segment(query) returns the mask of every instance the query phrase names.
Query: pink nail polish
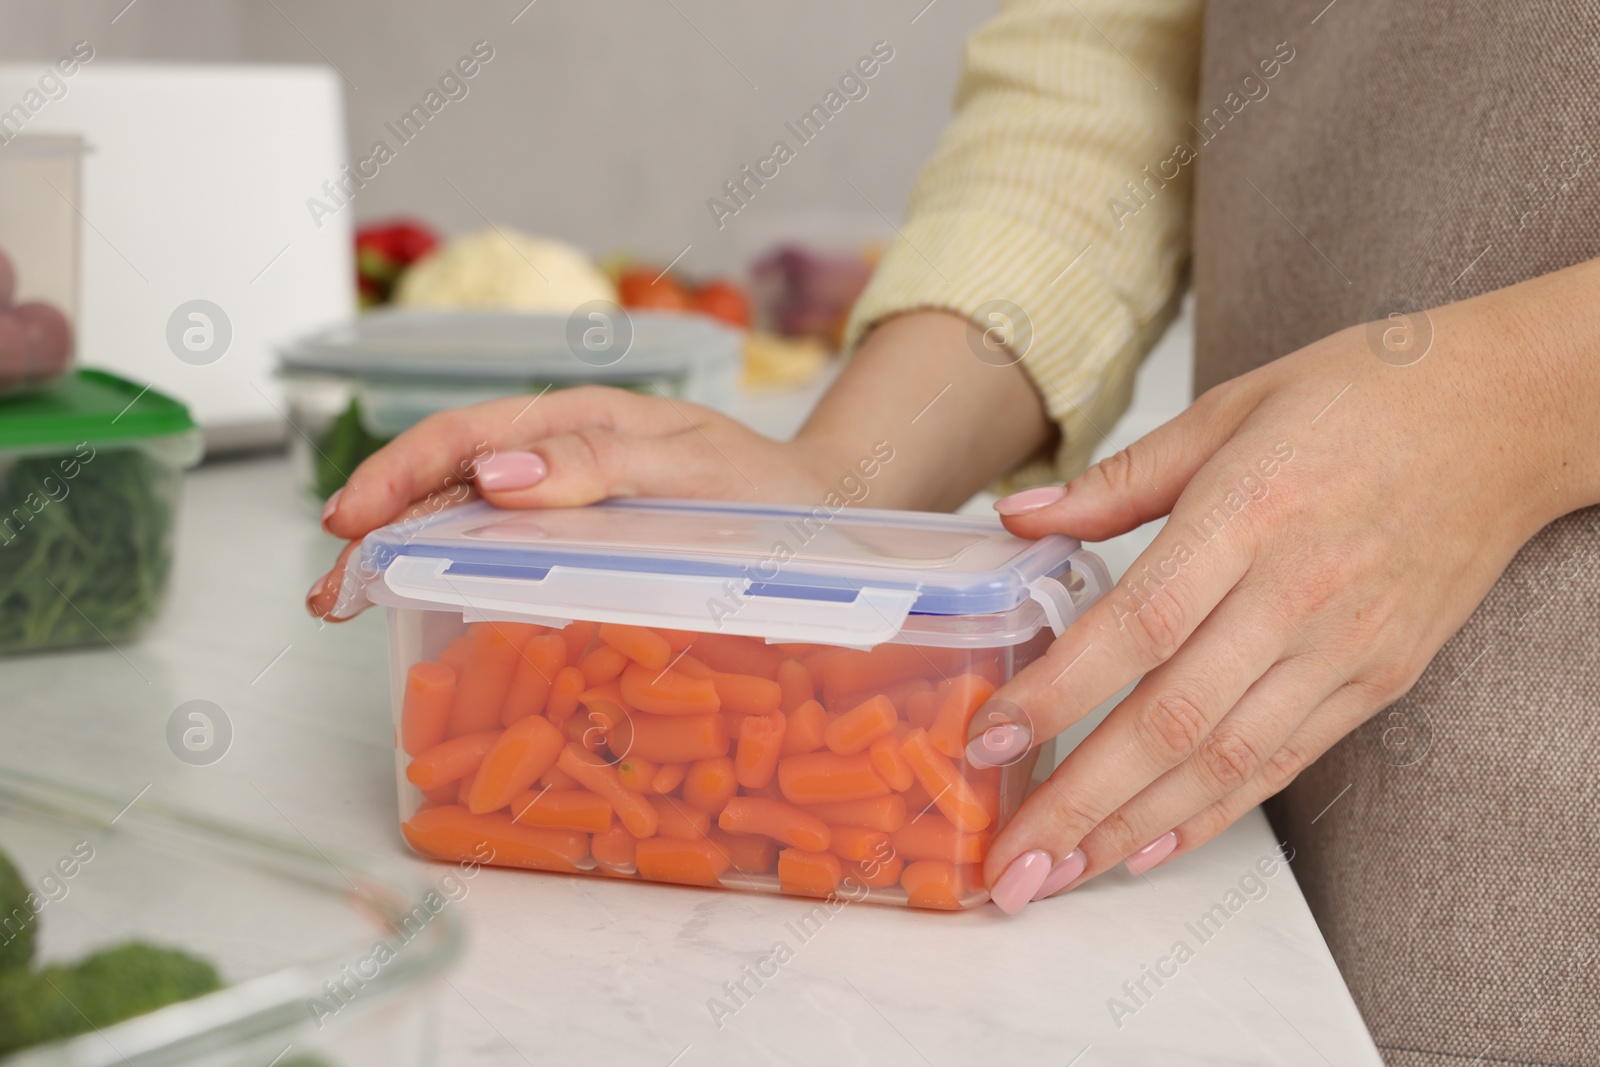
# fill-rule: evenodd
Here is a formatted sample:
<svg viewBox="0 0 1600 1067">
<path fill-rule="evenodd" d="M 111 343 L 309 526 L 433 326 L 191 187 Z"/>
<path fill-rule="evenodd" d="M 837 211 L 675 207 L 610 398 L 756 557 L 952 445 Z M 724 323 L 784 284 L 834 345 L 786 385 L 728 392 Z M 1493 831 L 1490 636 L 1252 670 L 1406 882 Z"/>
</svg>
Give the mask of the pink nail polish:
<svg viewBox="0 0 1600 1067">
<path fill-rule="evenodd" d="M 983 768 L 1005 766 L 1026 751 L 1031 740 L 1031 732 L 1023 724 L 1003 723 L 989 728 L 969 742 L 966 751 L 966 757 L 969 763 L 976 767 Z"/>
<path fill-rule="evenodd" d="M 1003 516 L 1017 515 L 1032 512 L 1048 506 L 1062 499 L 1066 491 L 1064 486 L 1042 486 L 1009 495 L 995 502 L 994 509 Z"/>
<path fill-rule="evenodd" d="M 508 452 L 494 455 L 479 463 L 476 475 L 476 482 L 480 490 L 487 492 L 504 492 L 525 489 L 537 484 L 548 474 L 547 464 L 541 456 L 527 452 Z"/>
<path fill-rule="evenodd" d="M 325 528 L 328 520 L 335 513 L 343 491 L 342 487 L 334 492 L 328 499 L 325 504 L 321 514 L 321 523 Z"/>
<path fill-rule="evenodd" d="M 1029 902 L 1051 870 L 1051 859 L 1048 852 L 1036 849 L 1023 853 L 1010 863 L 991 889 L 991 897 L 995 904 L 1008 914 L 1016 914 Z"/>
<path fill-rule="evenodd" d="M 1178 843 L 1176 831 L 1169 831 L 1127 857 L 1124 864 L 1132 874 L 1141 874 L 1153 868 L 1172 854 Z"/>
<path fill-rule="evenodd" d="M 1081 876 L 1086 867 L 1086 856 L 1081 849 L 1074 849 L 1051 869 L 1032 898 L 1034 902 L 1054 895 Z"/>
<path fill-rule="evenodd" d="M 326 573 L 315 580 L 306 594 L 306 600 L 308 604 L 322 593 L 328 578 Z"/>
</svg>

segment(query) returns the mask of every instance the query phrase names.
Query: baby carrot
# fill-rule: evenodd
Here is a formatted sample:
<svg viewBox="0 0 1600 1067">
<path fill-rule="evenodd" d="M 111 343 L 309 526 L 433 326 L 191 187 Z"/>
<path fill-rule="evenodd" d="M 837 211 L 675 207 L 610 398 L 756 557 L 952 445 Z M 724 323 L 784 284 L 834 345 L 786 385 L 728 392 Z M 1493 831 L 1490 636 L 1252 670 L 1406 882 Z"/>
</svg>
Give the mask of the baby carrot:
<svg viewBox="0 0 1600 1067">
<path fill-rule="evenodd" d="M 782 758 L 778 767 L 778 778 L 783 795 L 794 804 L 814 804 L 865 799 L 890 793 L 890 788 L 873 771 L 869 758 L 864 754 L 844 756 L 824 751 Z"/>
<path fill-rule="evenodd" d="M 922 815 L 891 834 L 891 842 L 896 853 L 910 860 L 936 859 L 953 862 L 971 863 L 982 862 L 992 835 L 988 832 L 973 834 L 962 833 L 942 816 L 930 812 Z"/>
<path fill-rule="evenodd" d="M 521 656 L 501 713 L 502 724 L 508 726 L 519 719 L 543 713 L 555 678 L 566 664 L 566 645 L 558 634 L 545 633 L 534 636 L 521 646 Z"/>
<path fill-rule="evenodd" d="M 654 629 L 667 643 L 670 651 L 674 655 L 687 649 L 692 645 L 698 634 L 692 631 L 681 630 L 659 627 Z"/>
<path fill-rule="evenodd" d="M 773 779 L 781 752 L 785 730 L 785 717 L 781 711 L 767 715 L 746 716 L 739 724 L 737 746 L 734 758 L 735 777 L 739 786 L 752 789 L 765 785 Z"/>
<path fill-rule="evenodd" d="M 721 875 L 727 870 L 730 861 L 708 840 L 695 841 L 656 837 L 638 841 L 635 850 L 635 860 L 640 876 L 649 880 L 701 886 L 717 886 Z"/>
<path fill-rule="evenodd" d="M 458 780 L 455 784 L 455 795 L 452 802 L 463 807 L 469 807 L 468 801 L 470 796 L 474 775 L 468 775 Z"/>
<path fill-rule="evenodd" d="M 776 843 L 769 837 L 763 835 L 730 833 L 714 826 L 709 832 L 709 840 L 728 857 L 734 869 L 747 874 L 757 874 L 772 871 L 776 863 L 778 851 Z"/>
<path fill-rule="evenodd" d="M 447 735 L 453 737 L 495 728 L 501 725 L 501 712 L 520 658 L 520 644 L 515 642 L 511 630 L 490 622 L 469 628 L 469 645 L 466 665 L 459 674 Z"/>
<path fill-rule="evenodd" d="M 651 784 L 659 769 L 657 764 L 638 757 L 629 755 L 616 763 L 619 778 L 623 785 L 633 791 L 643 793 L 652 791 Z"/>
<path fill-rule="evenodd" d="M 577 661 L 576 665 L 585 677 L 588 687 L 592 688 L 620 675 L 629 662 L 625 655 L 610 645 L 599 644 Z"/>
<path fill-rule="evenodd" d="M 660 764 L 650 783 L 650 792 L 658 794 L 669 794 L 681 784 L 687 772 L 688 764 L 683 762 L 669 762 Z"/>
<path fill-rule="evenodd" d="M 811 752 L 823 747 L 825 729 L 828 724 L 826 712 L 820 703 L 809 699 L 786 716 L 786 726 L 781 753 L 785 757 Z"/>
<path fill-rule="evenodd" d="M 775 678 L 778 666 L 786 657 L 784 653 L 756 639 L 724 634 L 700 633 L 691 647 L 691 654 L 714 671 L 722 673 L 747 674 L 770 679 Z"/>
<path fill-rule="evenodd" d="M 704 714 L 717 711 L 721 703 L 715 682 L 711 679 L 695 679 L 677 669 L 655 670 L 631 663 L 622 671 L 619 690 L 624 701 L 638 710 L 660 715 L 685 715 Z"/>
<path fill-rule="evenodd" d="M 885 859 L 874 858 L 848 865 L 848 875 L 855 878 L 865 885 L 872 888 L 889 888 L 898 885 L 903 870 L 905 861 L 901 856 L 891 854 Z"/>
<path fill-rule="evenodd" d="M 868 750 L 869 758 L 874 769 L 892 789 L 899 791 L 909 788 L 915 780 L 914 772 L 900 750 L 900 742 L 892 733 L 873 740 Z"/>
<path fill-rule="evenodd" d="M 827 850 L 831 840 L 831 832 L 828 826 L 815 816 L 784 802 L 761 797 L 739 797 L 731 798 L 723 808 L 716 824 L 727 832 L 764 834 L 791 846 L 819 852 Z"/>
<path fill-rule="evenodd" d="M 933 726 L 937 710 L 937 702 L 933 688 L 909 693 L 906 699 L 905 719 L 914 727 L 926 730 Z"/>
<path fill-rule="evenodd" d="M 738 791 L 739 785 L 735 775 L 734 761 L 725 755 L 695 761 L 689 767 L 682 784 L 681 794 L 684 802 L 691 807 L 708 812 L 717 812 Z"/>
<path fill-rule="evenodd" d="M 639 712 L 620 723 L 612 740 L 615 750 L 658 763 L 686 763 L 695 760 L 725 755 L 729 747 L 729 731 L 725 719 L 718 713 L 699 715 L 655 715 Z"/>
<path fill-rule="evenodd" d="M 919 783 L 933 798 L 936 805 L 959 829 L 969 832 L 981 831 L 991 823 L 990 815 L 969 783 L 949 758 L 935 749 L 927 733 L 921 730 L 912 730 L 901 743 L 901 753 L 914 772 Z"/>
<path fill-rule="evenodd" d="M 438 806 L 442 804 L 456 804 L 459 793 L 460 782 L 466 779 L 455 782 L 445 783 L 444 785 L 422 790 L 425 806 Z"/>
<path fill-rule="evenodd" d="M 831 841 L 828 850 L 844 859 L 859 862 L 878 856 L 892 854 L 889 835 L 883 832 L 855 826 L 830 826 Z"/>
<path fill-rule="evenodd" d="M 863 800 L 807 805 L 805 810 L 831 826 L 857 826 L 889 833 L 899 830 L 907 823 L 907 804 L 903 797 L 893 794 Z"/>
<path fill-rule="evenodd" d="M 519 824 L 572 830 L 602 834 L 613 828 L 612 809 L 605 799 L 586 790 L 567 790 L 544 789 L 522 793 L 512 799 L 509 806 L 513 821 Z"/>
<path fill-rule="evenodd" d="M 672 653 L 669 643 L 662 635 L 646 627 L 614 623 L 602 623 L 596 633 L 600 640 L 632 661 L 650 669 L 658 671 L 667 667 Z"/>
<path fill-rule="evenodd" d="M 402 703 L 401 732 L 404 752 L 415 757 L 445 739 L 456 688 L 456 675 L 449 667 L 441 663 L 426 661 L 413 664 L 408 670 Z"/>
<path fill-rule="evenodd" d="M 514 796 L 527 790 L 547 770 L 553 765 L 565 744 L 561 731 L 542 716 L 531 716 L 517 721 L 503 731 L 482 759 L 468 795 L 468 809 L 477 815 L 507 806 Z"/>
<path fill-rule="evenodd" d="M 901 884 L 908 894 L 908 902 L 911 906 L 944 910 L 960 910 L 960 878 L 953 864 L 944 861 L 922 860 L 907 864 L 901 875 Z"/>
<path fill-rule="evenodd" d="M 571 790 L 579 788 L 577 781 L 556 766 L 552 766 L 539 777 L 538 784 L 541 788 L 550 788 L 560 790 Z"/>
<path fill-rule="evenodd" d="M 786 713 L 791 712 L 801 704 L 815 697 L 814 687 L 810 677 L 801 663 L 795 659 L 786 659 L 780 664 L 776 673 L 776 681 L 780 688 L 780 698 L 779 709 Z"/>
<path fill-rule="evenodd" d="M 463 633 L 448 643 L 438 656 L 438 662 L 450 667 L 459 677 L 466 665 L 470 643 L 468 634 Z"/>
<path fill-rule="evenodd" d="M 496 865 L 577 873 L 577 865 L 589 853 L 588 835 L 579 832 L 517 825 L 504 813 L 473 815 L 464 808 L 451 805 L 419 811 L 402 825 L 402 831 L 409 845 L 418 853 L 446 860 L 481 859 L 486 851 L 492 851 L 492 863 Z"/>
<path fill-rule="evenodd" d="M 822 646 L 816 651 L 802 654 L 799 658 L 813 684 L 814 696 L 822 691 L 826 666 L 832 660 L 848 654 L 854 650 L 833 646 Z"/>
<path fill-rule="evenodd" d="M 648 800 L 658 815 L 657 836 L 685 840 L 704 840 L 711 826 L 711 816 L 705 811 L 690 807 L 680 800 L 665 796 L 649 796 Z"/>
<path fill-rule="evenodd" d="M 625 868 L 634 866 L 637 839 L 622 826 L 617 825 L 601 833 L 595 834 L 591 841 L 591 852 L 597 862 L 615 868 Z"/>
<path fill-rule="evenodd" d="M 823 669 L 823 687 L 826 694 L 839 696 L 877 689 L 913 676 L 935 674 L 935 668 L 925 650 L 913 645 L 886 643 L 867 651 L 850 650 L 827 661 Z"/>
<path fill-rule="evenodd" d="M 935 687 L 924 677 L 914 677 L 875 689 L 853 694 L 841 694 L 829 693 L 823 702 L 826 709 L 831 713 L 840 713 L 850 710 L 872 697 L 881 695 L 889 699 L 899 713 L 903 713 L 912 694 L 926 691 L 931 693 Z"/>
<path fill-rule="evenodd" d="M 783 892 L 794 895 L 825 897 L 833 893 L 843 874 L 840 858 L 826 852 L 790 848 L 780 851 L 777 863 L 780 886 Z"/>
<path fill-rule="evenodd" d="M 778 683 L 767 678 L 750 675 L 726 673 L 714 673 L 712 679 L 722 710 L 740 714 L 768 714 L 779 711 L 783 690 Z"/>
<path fill-rule="evenodd" d="M 568 743 L 558 757 L 558 766 L 586 788 L 604 798 L 611 806 L 628 830 L 636 836 L 642 838 L 651 836 L 657 830 L 658 818 L 656 811 L 644 797 L 625 788 L 621 783 L 614 768 L 581 747 Z"/>
<path fill-rule="evenodd" d="M 582 692 L 589 687 L 582 672 L 577 667 L 565 667 L 555 675 L 545 711 L 546 716 L 555 724 L 560 725 L 577 709 Z"/>
<path fill-rule="evenodd" d="M 568 664 L 574 664 L 587 653 L 598 629 L 599 623 L 585 620 L 576 620 L 559 632 L 568 648 L 567 660 Z"/>
<path fill-rule="evenodd" d="M 973 716 L 995 691 L 995 687 L 982 677 L 974 674 L 964 674 L 942 682 L 936 687 L 934 723 L 927 731 L 928 737 L 934 748 L 954 760 L 962 757 L 968 740 L 967 733 Z"/>
<path fill-rule="evenodd" d="M 689 653 L 685 653 L 675 657 L 672 665 L 675 670 L 688 677 L 698 680 L 710 680 L 716 672 Z"/>
<path fill-rule="evenodd" d="M 453 738 L 434 746 L 411 761 L 406 770 L 407 779 L 420 789 L 431 790 L 458 780 L 475 772 L 486 754 L 501 734 L 497 729 Z"/>
<path fill-rule="evenodd" d="M 874 741 L 889 734 L 898 720 L 895 707 L 888 697 L 880 695 L 871 698 L 830 722 L 824 730 L 823 739 L 829 749 L 840 755 L 850 755 L 863 751 Z"/>
</svg>

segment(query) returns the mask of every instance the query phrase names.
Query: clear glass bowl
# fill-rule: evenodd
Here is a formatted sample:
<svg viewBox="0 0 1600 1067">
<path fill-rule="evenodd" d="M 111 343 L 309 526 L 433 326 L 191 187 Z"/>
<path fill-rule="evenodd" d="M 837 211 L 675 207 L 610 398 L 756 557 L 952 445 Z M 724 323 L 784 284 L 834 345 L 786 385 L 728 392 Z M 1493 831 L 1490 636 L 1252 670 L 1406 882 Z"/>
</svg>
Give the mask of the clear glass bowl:
<svg viewBox="0 0 1600 1067">
<path fill-rule="evenodd" d="M 397 869 L 312 845 L 273 837 L 167 808 L 148 797 L 112 799 L 5 768 L 0 770 L 0 842 L 35 895 L 39 962 L 63 962 L 132 938 L 183 950 L 213 962 L 227 984 L 219 991 L 61 1042 L 30 1047 L 0 1061 L 7 1067 L 288 1067 L 422 1067 L 435 1062 L 438 1018 L 434 982 L 460 951 L 463 933 L 456 903 L 469 891 L 473 873 L 451 868 L 428 884 Z"/>
</svg>

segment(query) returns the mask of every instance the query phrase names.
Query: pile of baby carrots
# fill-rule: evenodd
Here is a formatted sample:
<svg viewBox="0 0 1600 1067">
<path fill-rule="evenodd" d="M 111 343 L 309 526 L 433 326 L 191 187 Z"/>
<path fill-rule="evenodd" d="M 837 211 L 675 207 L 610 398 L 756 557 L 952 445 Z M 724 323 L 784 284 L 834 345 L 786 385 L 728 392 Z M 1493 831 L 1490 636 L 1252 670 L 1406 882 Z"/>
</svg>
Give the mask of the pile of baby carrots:
<svg viewBox="0 0 1600 1067">
<path fill-rule="evenodd" d="M 456 862 L 492 853 L 496 865 L 710 886 L 777 888 L 792 894 L 823 897 L 847 888 L 901 889 L 912 906 L 954 910 L 983 891 L 980 866 L 999 816 L 1002 770 L 972 768 L 963 757 L 972 717 L 1001 682 L 1003 649 L 948 649 L 888 643 L 866 651 L 822 645 L 771 644 L 745 637 L 579 621 L 560 629 L 507 621 L 471 624 L 433 660 L 415 662 L 406 674 L 398 742 L 409 760 L 405 774 L 425 799 L 402 827 L 408 843 L 421 854 Z"/>
</svg>

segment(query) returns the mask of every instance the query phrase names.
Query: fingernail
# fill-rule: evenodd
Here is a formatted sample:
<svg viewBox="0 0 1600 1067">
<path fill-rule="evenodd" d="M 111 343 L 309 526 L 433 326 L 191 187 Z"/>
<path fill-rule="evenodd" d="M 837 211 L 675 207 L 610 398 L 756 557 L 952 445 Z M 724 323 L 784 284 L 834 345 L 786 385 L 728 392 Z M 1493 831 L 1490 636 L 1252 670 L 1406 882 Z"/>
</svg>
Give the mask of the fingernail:
<svg viewBox="0 0 1600 1067">
<path fill-rule="evenodd" d="M 983 768 L 1004 766 L 1026 751 L 1031 739 L 1031 732 L 1021 724 L 1007 723 L 990 727 L 969 742 L 966 751 L 966 757 L 969 763 L 976 767 Z"/>
<path fill-rule="evenodd" d="M 508 452 L 494 455 L 479 463 L 475 480 L 480 490 L 487 492 L 501 492 L 525 489 L 537 484 L 548 474 L 548 468 L 544 459 L 537 454 L 526 452 Z"/>
<path fill-rule="evenodd" d="M 1081 849 L 1074 849 L 1051 869 L 1038 889 L 1032 897 L 1032 901 L 1039 901 L 1055 894 L 1080 877 L 1086 867 L 1086 856 Z"/>
<path fill-rule="evenodd" d="M 321 514 L 321 523 L 325 529 L 327 522 L 336 510 L 343 491 L 342 487 L 334 492 L 328 499 L 325 504 Z"/>
<path fill-rule="evenodd" d="M 1010 863 L 991 889 L 991 897 L 995 904 L 1008 914 L 1017 914 L 1030 900 L 1051 871 L 1051 859 L 1048 852 L 1036 849 L 1023 853 Z"/>
<path fill-rule="evenodd" d="M 1144 846 L 1126 858 L 1125 865 L 1130 872 L 1137 875 L 1146 872 L 1170 856 L 1177 846 L 1178 840 L 1176 831 L 1168 831 L 1150 843 Z"/>
<path fill-rule="evenodd" d="M 325 574 L 314 581 L 306 595 L 306 601 L 309 608 L 314 600 L 322 594 L 329 575 Z"/>
<path fill-rule="evenodd" d="M 1066 491 L 1064 486 L 1042 486 L 1012 494 L 1002 498 L 994 503 L 993 507 L 1000 514 L 1006 516 L 1022 514 L 1038 510 L 1053 504 L 1062 498 Z"/>
</svg>

